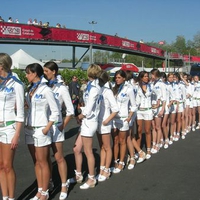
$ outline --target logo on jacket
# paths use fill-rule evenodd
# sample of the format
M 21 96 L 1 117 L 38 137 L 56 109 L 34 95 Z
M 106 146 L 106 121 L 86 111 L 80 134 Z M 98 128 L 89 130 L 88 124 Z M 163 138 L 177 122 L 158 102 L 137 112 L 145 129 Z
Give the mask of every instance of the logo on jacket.
M 6 87 L 4 90 L 5 93 L 9 94 L 13 92 L 14 90 L 14 88 L 13 87 L 9 88 Z
M 37 100 L 42 99 L 43 95 L 41 94 L 36 94 L 35 97 L 35 99 L 39 99 Z
M 59 94 L 60 93 L 55 93 L 55 97 L 58 98 Z
M 121 94 L 122 97 L 126 97 L 128 95 L 125 93 L 121 93 Z

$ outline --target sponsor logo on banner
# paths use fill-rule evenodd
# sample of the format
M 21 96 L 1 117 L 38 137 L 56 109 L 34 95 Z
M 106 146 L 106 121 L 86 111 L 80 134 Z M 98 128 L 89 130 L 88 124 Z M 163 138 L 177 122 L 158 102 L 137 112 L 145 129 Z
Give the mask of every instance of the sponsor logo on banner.
M 126 47 L 130 47 L 131 46 L 130 42 L 126 41 L 122 41 L 122 46 Z
M 79 40 L 83 40 L 88 41 L 89 39 L 89 34 L 81 33 L 77 33 L 77 39 Z
M 158 53 L 156 48 L 151 48 L 151 52 L 154 53 Z
M 91 35 L 84 33 L 77 33 L 77 38 L 78 40 L 87 41 L 92 40 L 96 40 L 96 36 Z
M 0 26 L 0 30 L 3 35 L 16 35 L 20 36 L 21 34 L 21 28 L 20 27 L 8 26 Z
M 126 47 L 130 47 L 134 48 L 134 44 L 127 41 L 122 41 L 122 46 Z

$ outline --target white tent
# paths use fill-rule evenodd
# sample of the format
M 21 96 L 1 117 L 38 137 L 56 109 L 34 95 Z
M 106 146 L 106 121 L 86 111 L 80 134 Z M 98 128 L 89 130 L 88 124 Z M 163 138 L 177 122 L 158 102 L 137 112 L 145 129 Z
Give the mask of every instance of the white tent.
M 11 68 L 14 69 L 14 68 L 21 69 L 25 69 L 28 64 L 34 63 L 38 63 L 42 66 L 45 64 L 40 61 L 34 58 L 21 49 L 19 50 L 13 54 L 11 55 L 12 61 L 13 63 Z

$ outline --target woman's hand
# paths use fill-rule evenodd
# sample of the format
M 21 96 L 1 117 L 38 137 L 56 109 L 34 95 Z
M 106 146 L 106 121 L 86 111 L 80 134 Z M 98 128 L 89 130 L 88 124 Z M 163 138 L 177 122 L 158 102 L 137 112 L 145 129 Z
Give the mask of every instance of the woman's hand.
M 47 135 L 49 130 L 48 130 L 46 126 L 44 129 L 42 129 L 43 134 L 46 135 Z
M 62 132 L 64 128 L 63 123 L 59 126 L 58 125 L 58 129 Z
M 11 144 L 11 149 L 14 150 L 18 147 L 19 137 L 15 135 L 12 139 Z
M 105 120 L 101 123 L 105 126 L 109 123 L 109 120 Z
M 131 117 L 126 118 L 124 121 L 127 121 L 129 123 L 131 119 Z

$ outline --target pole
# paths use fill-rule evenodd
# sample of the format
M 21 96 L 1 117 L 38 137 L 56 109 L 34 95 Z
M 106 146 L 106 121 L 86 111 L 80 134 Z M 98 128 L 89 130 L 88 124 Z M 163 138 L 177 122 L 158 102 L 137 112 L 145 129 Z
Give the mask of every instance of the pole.
M 89 64 L 92 64 L 93 62 L 93 55 L 92 46 L 92 42 L 90 45 L 90 53 L 89 60 Z

